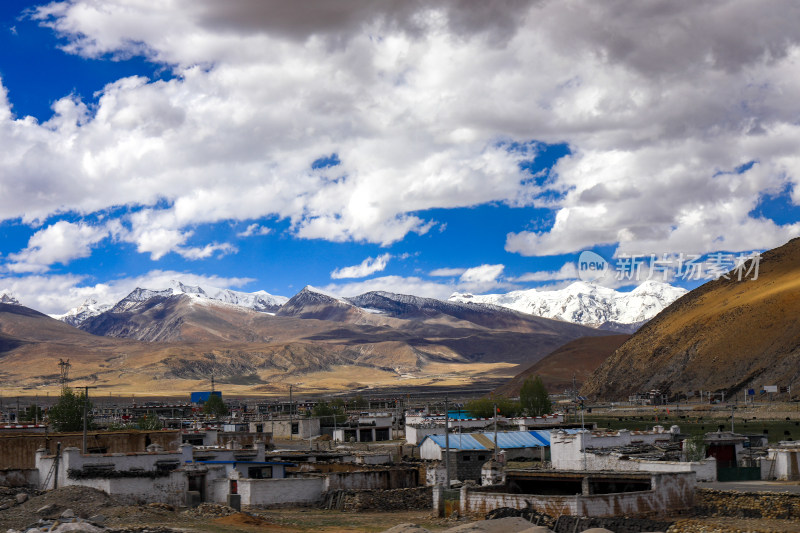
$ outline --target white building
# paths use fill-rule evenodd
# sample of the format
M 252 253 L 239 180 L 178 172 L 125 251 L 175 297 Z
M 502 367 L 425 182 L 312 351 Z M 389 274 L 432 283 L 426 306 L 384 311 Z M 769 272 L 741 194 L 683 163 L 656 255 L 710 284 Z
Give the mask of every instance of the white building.
M 249 431 L 253 433 L 271 433 L 273 438 L 294 439 L 305 439 L 317 437 L 321 435 L 320 419 L 315 417 L 296 418 L 279 418 L 249 423 Z
M 672 443 L 679 430 L 676 425 L 667 433 L 662 426 L 656 426 L 653 431 L 635 431 L 623 430 L 612 432 L 581 431 L 571 434 L 559 431 L 552 432 L 550 450 L 552 467 L 557 470 L 572 471 L 586 470 L 591 471 L 640 472 L 695 472 L 699 481 L 717 481 L 717 462 L 713 456 L 697 462 L 673 461 L 639 458 L 629 452 L 619 451 L 626 447 Z

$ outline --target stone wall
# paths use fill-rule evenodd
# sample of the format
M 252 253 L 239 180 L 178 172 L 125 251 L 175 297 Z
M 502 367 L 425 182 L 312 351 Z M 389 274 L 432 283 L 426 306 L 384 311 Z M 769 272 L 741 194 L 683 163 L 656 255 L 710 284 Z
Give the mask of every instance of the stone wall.
M 323 503 L 324 508 L 352 511 L 377 510 L 386 511 L 415 510 L 432 509 L 432 487 L 419 487 L 414 488 L 387 490 L 355 490 L 333 491 L 327 493 Z
M 695 505 L 698 513 L 717 517 L 783 519 L 800 519 L 800 494 L 755 492 L 723 491 L 708 489 L 697 489 L 695 496 Z

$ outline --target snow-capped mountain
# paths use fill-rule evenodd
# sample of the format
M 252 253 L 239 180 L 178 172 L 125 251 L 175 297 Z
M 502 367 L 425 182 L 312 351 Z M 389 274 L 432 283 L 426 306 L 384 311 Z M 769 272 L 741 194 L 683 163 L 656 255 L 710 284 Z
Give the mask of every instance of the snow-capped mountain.
M 58 315 L 53 317 L 77 327 L 88 319 L 107 311 L 118 313 L 127 311 L 152 298 L 165 298 L 178 295 L 186 295 L 201 303 L 205 301 L 212 302 L 218 302 L 263 312 L 275 313 L 289 298 L 273 295 L 263 291 L 248 293 L 218 288 L 186 285 L 179 281 L 172 280 L 167 288 L 159 289 L 136 288 L 123 299 L 115 303 L 108 303 L 100 304 L 94 299 L 89 299 L 80 306 L 72 309 L 62 315 Z
M 95 298 L 90 298 L 78 307 L 70 309 L 68 312 L 62 315 L 51 315 L 52 317 L 67 323 L 73 326 L 77 327 L 87 319 L 100 314 L 105 311 L 111 308 L 112 304 L 100 304 Z
M 621 325 L 637 327 L 652 318 L 678 298 L 687 293 L 685 289 L 674 287 L 669 284 L 648 280 L 630 292 L 624 292 L 580 281 L 574 283 L 563 289 L 548 291 L 533 289 L 514 291 L 504 294 L 473 295 L 468 293 L 455 293 L 450 297 L 450 301 L 492 304 L 539 316 L 558 319 L 584 325 L 619 330 Z
M 17 305 L 21 305 L 14 295 L 7 289 L 2 289 L 4 290 L 0 290 L 0 303 L 7 304 Z

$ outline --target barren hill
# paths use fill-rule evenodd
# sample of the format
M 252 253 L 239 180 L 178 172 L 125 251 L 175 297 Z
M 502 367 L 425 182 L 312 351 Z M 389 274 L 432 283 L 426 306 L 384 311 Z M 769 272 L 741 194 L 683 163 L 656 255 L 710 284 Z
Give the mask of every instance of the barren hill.
M 573 387 L 573 376 L 578 387 L 582 386 L 586 379 L 618 348 L 632 336 L 625 334 L 596 337 L 582 337 L 571 341 L 561 346 L 539 361 L 528 367 L 506 383 L 496 389 L 495 393 L 502 396 L 517 397 L 526 378 L 539 375 L 550 393 L 562 392 Z
M 76 384 L 89 384 L 111 392 L 179 394 L 205 387 L 211 374 L 233 394 L 284 393 L 291 382 L 297 391 L 310 393 L 385 387 L 462 386 L 510 377 L 518 365 L 536 361 L 564 342 L 583 335 L 603 335 L 595 329 L 547 319 L 515 316 L 519 313 L 501 310 L 514 320 L 499 320 L 495 329 L 439 312 L 425 318 L 402 319 L 362 309 L 343 300 L 330 301 L 309 289 L 279 316 L 183 294 L 139 293 L 81 324 L 86 332 L 19 305 L 4 305 L 0 311 L 0 358 L 4 362 L 0 377 L 9 388 L 33 394 L 57 390 L 58 359 L 70 358 Z
M 794 239 L 785 245 L 765 253 L 760 260 L 757 279 L 746 278 L 739 282 L 735 276 L 711 281 L 680 298 L 643 327 L 600 366 L 583 387 L 584 394 L 605 399 L 620 399 L 636 392 L 657 389 L 673 394 L 699 390 L 723 390 L 729 393 L 763 385 L 786 385 L 796 382 L 800 374 L 800 239 Z

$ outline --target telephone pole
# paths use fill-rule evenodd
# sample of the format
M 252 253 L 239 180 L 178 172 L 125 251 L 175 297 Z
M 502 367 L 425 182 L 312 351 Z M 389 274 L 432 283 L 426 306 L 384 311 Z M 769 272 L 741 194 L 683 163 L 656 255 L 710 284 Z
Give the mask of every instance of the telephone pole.
M 450 462 L 449 447 L 449 411 L 448 398 L 446 395 L 445 400 L 445 462 L 446 474 L 445 478 L 446 482 L 446 490 L 450 490 L 450 471 L 449 466 Z
M 84 456 L 87 452 L 87 426 L 88 396 L 88 390 L 91 388 L 98 388 L 95 386 L 84 386 L 85 392 L 84 392 L 83 415 L 83 430 L 82 453 Z

